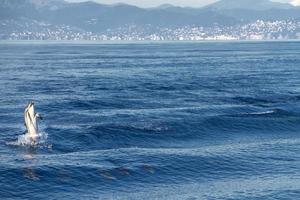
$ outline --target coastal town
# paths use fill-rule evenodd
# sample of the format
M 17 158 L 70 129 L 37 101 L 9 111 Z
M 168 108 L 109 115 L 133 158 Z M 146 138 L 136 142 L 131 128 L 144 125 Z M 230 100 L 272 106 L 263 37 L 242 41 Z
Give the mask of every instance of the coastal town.
M 11 19 L 9 20 L 0 20 L 0 29 L 6 31 L 1 31 L 0 36 L 0 40 L 65 40 L 78 41 L 82 40 L 97 41 L 181 41 L 191 41 L 214 40 L 275 40 L 296 39 L 300 39 L 300 21 L 285 20 L 279 21 L 268 21 L 258 20 L 254 22 L 241 25 L 229 26 L 221 26 L 215 25 L 211 27 L 186 26 L 182 27 L 158 27 L 148 26 L 140 27 L 133 25 L 125 25 L 122 27 L 115 29 L 108 29 L 100 33 L 95 33 L 66 25 L 53 25 L 39 21 L 31 20 L 15 21 Z M 89 23 L 93 23 L 92 19 Z

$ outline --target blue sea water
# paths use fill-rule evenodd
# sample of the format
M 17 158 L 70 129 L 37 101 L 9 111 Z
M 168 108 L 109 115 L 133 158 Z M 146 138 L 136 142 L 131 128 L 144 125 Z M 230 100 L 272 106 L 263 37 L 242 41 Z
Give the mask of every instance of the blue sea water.
M 0 44 L 0 199 L 184 199 L 188 200 L 215 199 L 300 199 L 300 42 L 209 42 L 207 43 L 158 43 L 116 44 L 4 43 Z M 44 119 L 40 124 L 41 131 L 46 139 L 36 146 L 21 145 L 20 137 L 25 130 L 23 116 L 25 105 L 31 101 L 35 101 L 37 111 L 43 115 Z

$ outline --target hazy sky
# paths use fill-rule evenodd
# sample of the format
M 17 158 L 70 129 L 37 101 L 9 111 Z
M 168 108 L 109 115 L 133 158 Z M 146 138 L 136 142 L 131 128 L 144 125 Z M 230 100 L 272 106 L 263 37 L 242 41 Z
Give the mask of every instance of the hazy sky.
M 152 7 L 167 3 L 180 6 L 200 7 L 207 4 L 217 1 L 218 0 L 92 0 L 94 1 L 105 4 L 113 4 L 121 2 L 142 7 Z M 300 5 L 300 0 L 272 0 L 275 1 L 288 3 L 286 2 L 293 2 L 294 5 Z M 77 2 L 88 1 L 86 0 L 66 0 L 69 1 L 73 2 Z

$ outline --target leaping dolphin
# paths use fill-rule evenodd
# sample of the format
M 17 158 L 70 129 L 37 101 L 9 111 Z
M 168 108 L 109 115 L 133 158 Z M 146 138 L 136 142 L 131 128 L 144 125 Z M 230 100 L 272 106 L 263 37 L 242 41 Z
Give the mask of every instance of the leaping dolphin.
M 38 125 L 37 120 L 43 118 L 37 113 L 35 113 L 34 103 L 32 102 L 28 104 L 25 109 L 24 116 L 25 124 L 27 131 L 26 135 L 34 142 L 36 142 L 38 138 Z

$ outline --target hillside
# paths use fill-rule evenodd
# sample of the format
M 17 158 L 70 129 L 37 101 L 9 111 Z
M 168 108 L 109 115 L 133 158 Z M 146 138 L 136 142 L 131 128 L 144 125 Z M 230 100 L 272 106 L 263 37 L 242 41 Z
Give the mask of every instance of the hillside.
M 92 35 L 99 39 L 99 35 L 119 38 L 126 34 L 126 37 L 135 37 L 139 35 L 159 35 L 164 31 L 166 36 L 168 31 L 174 33 L 174 31 L 181 29 L 187 29 L 187 32 L 192 32 L 193 28 L 209 31 L 217 32 L 229 34 L 239 27 L 257 23 L 256 21 L 290 23 L 297 27 L 285 30 L 280 27 L 282 34 L 297 37 L 298 29 L 297 24 L 300 19 L 300 9 L 289 4 L 278 3 L 267 0 L 222 0 L 202 8 L 186 8 L 173 6 L 168 4 L 160 6 L 156 8 L 146 9 L 124 4 L 106 5 L 93 2 L 73 3 L 68 3 L 62 0 L 52 0 L 48 1 L 42 0 L 0 0 L 0 35 L 1 39 L 10 39 L 13 33 L 15 38 L 23 35 L 29 39 L 50 38 L 46 35 L 52 32 L 59 32 L 59 38 L 64 39 L 62 34 L 66 34 L 66 38 L 75 38 L 74 35 L 91 35 L 80 38 L 91 38 Z M 36 36 L 32 37 L 27 32 L 31 32 Z

